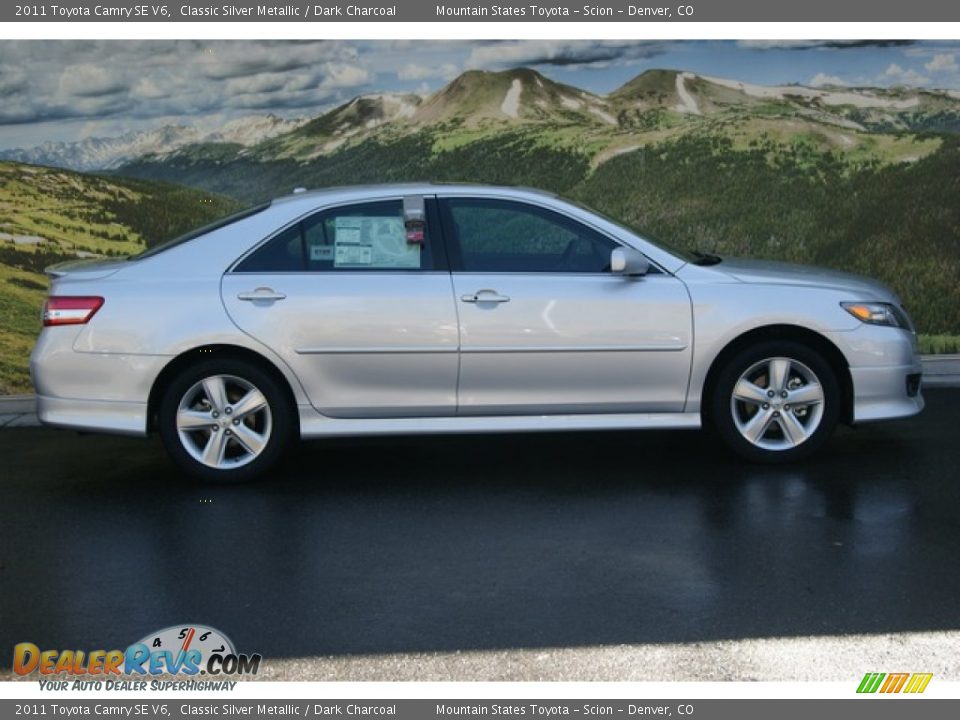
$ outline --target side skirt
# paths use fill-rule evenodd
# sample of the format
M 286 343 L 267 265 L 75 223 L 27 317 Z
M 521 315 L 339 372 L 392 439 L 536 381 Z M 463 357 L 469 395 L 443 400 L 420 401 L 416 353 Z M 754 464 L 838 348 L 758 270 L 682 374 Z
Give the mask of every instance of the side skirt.
M 701 427 L 700 413 L 641 413 L 562 415 L 398 418 L 376 419 L 341 419 L 322 416 L 309 406 L 299 406 L 301 436 L 305 438 L 344 436 L 421 434 L 455 434 L 511 432 L 652 429 L 695 429 Z

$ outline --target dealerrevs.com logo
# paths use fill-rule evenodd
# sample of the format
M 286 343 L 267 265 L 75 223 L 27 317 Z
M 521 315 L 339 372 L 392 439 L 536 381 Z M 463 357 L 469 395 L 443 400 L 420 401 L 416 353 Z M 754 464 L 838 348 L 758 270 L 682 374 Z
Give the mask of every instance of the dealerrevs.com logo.
M 215 628 L 194 624 L 185 624 L 180 626 L 172 626 L 151 634 L 123 649 L 96 649 L 88 651 L 72 649 L 57 650 L 53 649 L 42 650 L 36 644 L 28 642 L 19 643 L 14 648 L 13 669 L 16 674 L 23 676 L 38 672 L 41 676 L 76 680 L 83 676 L 94 678 L 115 676 L 202 675 L 221 676 L 256 675 L 262 656 L 258 654 L 238 654 L 231 640 Z
M 902 693 L 909 694 L 919 694 L 924 692 L 932 677 L 932 673 L 866 673 L 860 683 L 856 692 L 860 694 L 871 694 L 875 693 L 892 694 Z

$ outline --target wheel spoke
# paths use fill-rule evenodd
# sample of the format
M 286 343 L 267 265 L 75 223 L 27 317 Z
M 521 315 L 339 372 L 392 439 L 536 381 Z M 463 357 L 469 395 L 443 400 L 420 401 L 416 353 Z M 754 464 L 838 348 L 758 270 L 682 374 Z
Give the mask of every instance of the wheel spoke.
M 791 364 L 789 360 L 782 358 L 773 358 L 768 365 L 768 369 L 769 389 L 779 392 L 786 389 L 786 384 L 789 378 Z
M 756 405 L 760 405 L 768 401 L 766 391 L 743 377 L 737 384 L 734 389 L 734 397 L 738 400 Z
M 216 467 L 222 463 L 227 443 L 227 435 L 222 431 L 211 432 L 211 433 L 202 455 L 203 462 L 209 466 Z
M 266 399 L 260 391 L 254 388 L 245 394 L 233 407 L 233 417 L 240 419 L 259 410 L 267 405 Z
M 204 379 L 202 383 L 204 392 L 213 409 L 218 412 L 222 412 L 227 404 L 226 388 L 223 378 L 219 376 Z
M 207 412 L 198 411 L 190 409 L 180 409 L 177 414 L 177 427 L 180 431 L 184 431 L 188 432 L 203 429 L 208 429 L 214 421 Z
M 242 423 L 233 427 L 234 436 L 238 443 L 244 447 L 248 452 L 256 456 L 261 452 L 266 442 L 266 438 Z
M 804 441 L 808 435 L 807 429 L 792 412 L 788 411 L 782 413 L 777 419 L 779 425 L 783 431 L 784 437 L 788 440 L 791 445 L 797 445 Z
M 772 410 L 762 410 L 757 412 L 754 416 L 741 427 L 741 432 L 746 439 L 755 445 L 761 439 L 767 430 L 772 419 Z
M 810 383 L 796 389 L 789 391 L 787 402 L 792 405 L 797 406 L 805 406 L 822 402 L 824 398 L 822 386 L 817 383 Z

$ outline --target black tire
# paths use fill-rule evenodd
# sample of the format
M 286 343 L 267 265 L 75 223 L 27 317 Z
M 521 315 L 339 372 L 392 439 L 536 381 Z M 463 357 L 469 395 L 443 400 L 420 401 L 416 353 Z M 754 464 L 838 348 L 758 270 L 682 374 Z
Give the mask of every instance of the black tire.
M 281 459 L 293 438 L 295 431 L 295 408 L 286 391 L 270 373 L 247 361 L 234 358 L 212 358 L 197 363 L 184 370 L 170 383 L 161 401 L 158 420 L 160 436 L 167 451 L 177 466 L 194 479 L 211 483 L 242 483 L 261 477 Z M 194 455 L 202 451 L 213 436 L 212 431 L 200 426 L 180 431 L 177 416 L 182 411 L 199 416 L 210 411 L 210 427 L 217 426 L 224 450 L 219 453 L 220 464 L 216 467 L 204 463 Z M 214 417 L 208 393 L 196 387 L 206 379 L 220 378 L 224 385 L 225 409 Z M 231 403 L 236 403 L 251 387 L 259 392 L 265 401 L 263 408 L 243 416 L 233 414 Z M 247 445 L 252 438 L 263 440 L 255 454 Z M 194 398 L 191 407 L 182 407 L 180 403 L 188 403 Z M 242 434 L 246 438 L 243 443 L 239 442 Z
M 820 354 L 800 343 L 789 341 L 765 341 L 741 351 L 721 368 L 708 401 L 708 421 L 728 447 L 743 458 L 755 462 L 773 464 L 797 461 L 819 450 L 830 438 L 840 418 L 842 395 L 836 373 L 831 366 Z M 750 384 L 764 392 L 766 404 L 734 400 L 734 391 L 741 379 L 758 381 Z M 780 371 L 787 366 L 785 389 L 779 392 L 768 385 L 775 372 L 771 362 L 775 360 Z M 798 392 L 809 386 L 807 393 L 813 397 L 817 390 L 808 375 L 819 384 L 822 397 L 821 402 L 803 403 Z M 763 427 L 769 428 L 753 441 L 746 436 Z M 790 397 L 796 397 L 797 401 L 791 408 Z M 788 360 L 789 364 L 784 366 L 781 360 Z M 771 390 L 776 396 L 769 397 Z M 781 396 L 786 391 L 789 397 Z

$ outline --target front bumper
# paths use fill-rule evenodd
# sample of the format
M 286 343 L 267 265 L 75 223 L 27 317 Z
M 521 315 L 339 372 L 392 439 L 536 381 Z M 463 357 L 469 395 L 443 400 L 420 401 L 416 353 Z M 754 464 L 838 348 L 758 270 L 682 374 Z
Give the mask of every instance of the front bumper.
M 924 407 L 921 385 L 922 366 L 916 348 L 915 337 L 912 333 L 899 329 L 865 324 L 852 331 L 831 333 L 831 338 L 841 350 L 848 361 L 853 389 L 852 421 L 856 423 L 907 417 L 919 413 Z
M 920 375 L 922 367 L 918 364 L 890 367 L 851 368 L 850 372 L 854 387 L 853 421 L 855 423 L 912 416 L 920 412 L 924 406 L 924 400 L 918 384 L 915 393 L 911 395 L 911 385 L 915 377 Z

